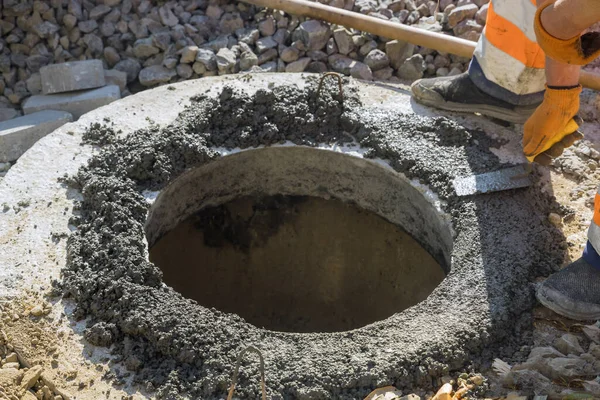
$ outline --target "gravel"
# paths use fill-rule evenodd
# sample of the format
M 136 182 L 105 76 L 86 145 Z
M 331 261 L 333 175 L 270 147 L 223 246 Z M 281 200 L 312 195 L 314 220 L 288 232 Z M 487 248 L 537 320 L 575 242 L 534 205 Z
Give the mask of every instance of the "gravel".
M 79 0 L 42 2 L 26 1 L 5 1 L 0 12 L 0 104 L 2 120 L 18 116 L 21 103 L 36 92 L 29 80 L 45 65 L 87 59 L 101 59 L 106 70 L 116 69 L 127 73 L 128 87 L 122 93 L 135 92 L 147 87 L 218 74 L 229 74 L 245 71 L 317 72 L 334 71 L 368 80 L 418 79 L 423 76 L 439 75 L 438 69 L 448 68 L 449 74 L 464 72 L 470 60 L 462 59 L 454 66 L 422 64 L 416 54 L 425 56 L 436 52 L 403 42 L 384 38 L 320 21 L 292 16 L 281 11 L 261 9 L 241 2 L 226 1 L 216 4 L 198 0 L 171 1 L 155 3 L 147 0 Z M 435 11 L 436 3 L 432 1 L 395 0 L 391 2 L 368 0 L 331 0 L 328 5 L 366 14 L 394 22 L 419 25 Z M 483 28 L 488 5 L 486 0 L 446 0 L 441 2 L 437 18 L 444 33 L 477 40 Z

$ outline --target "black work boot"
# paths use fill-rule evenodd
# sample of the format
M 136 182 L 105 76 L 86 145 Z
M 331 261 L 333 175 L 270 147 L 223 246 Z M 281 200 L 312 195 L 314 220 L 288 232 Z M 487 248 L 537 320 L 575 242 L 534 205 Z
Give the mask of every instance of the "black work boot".
M 600 269 L 591 265 L 581 257 L 560 271 L 552 275 L 538 287 L 536 295 L 538 299 L 544 306 L 561 315 L 576 320 L 596 320 L 600 319 Z
M 412 94 L 416 101 L 422 104 L 436 108 L 451 111 L 478 113 L 514 123 L 524 123 L 535 110 L 538 105 L 517 106 L 490 96 L 479 89 L 470 78 L 468 72 L 453 76 L 422 79 L 414 82 L 411 87 Z

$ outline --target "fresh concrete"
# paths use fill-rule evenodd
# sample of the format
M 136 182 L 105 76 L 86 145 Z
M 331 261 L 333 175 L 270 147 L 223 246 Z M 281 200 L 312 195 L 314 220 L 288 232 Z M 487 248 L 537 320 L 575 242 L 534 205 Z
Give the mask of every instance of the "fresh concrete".
M 66 123 L 74 120 L 71 114 L 67 112 L 46 110 L 16 118 L 0 123 L 0 162 L 11 162 L 16 160 L 40 139 Z
M 79 61 L 56 64 L 45 66 L 40 69 L 42 88 L 43 94 L 51 94 L 68 92 L 81 90 L 101 87 L 105 85 L 104 70 L 102 60 L 88 60 L 86 61 Z
M 29 98 L 23 105 L 23 110 L 25 114 L 29 114 L 43 110 L 59 110 L 68 112 L 72 114 L 74 119 L 77 119 L 86 113 L 97 108 L 108 104 L 120 98 L 120 90 L 118 86 L 114 85 L 110 85 L 101 88 L 62 94 L 46 95 L 36 95 Z

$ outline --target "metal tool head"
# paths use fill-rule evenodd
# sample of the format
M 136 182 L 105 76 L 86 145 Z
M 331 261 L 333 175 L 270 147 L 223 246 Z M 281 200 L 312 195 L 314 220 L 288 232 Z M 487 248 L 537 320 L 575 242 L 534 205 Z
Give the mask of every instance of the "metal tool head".
M 527 187 L 533 183 L 532 178 L 532 168 L 531 164 L 522 164 L 516 166 L 487 173 L 456 178 L 453 181 L 453 186 L 458 196 L 466 196 L 484 193 L 494 192 L 520 188 Z

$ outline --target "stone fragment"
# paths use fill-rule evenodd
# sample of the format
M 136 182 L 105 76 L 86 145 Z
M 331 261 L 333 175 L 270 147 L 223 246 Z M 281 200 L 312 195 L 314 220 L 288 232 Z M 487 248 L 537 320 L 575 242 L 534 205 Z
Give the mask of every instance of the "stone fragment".
M 143 39 L 139 39 L 134 43 L 133 50 L 135 57 L 145 59 L 151 56 L 159 53 L 159 49 L 154 45 L 152 38 L 145 38 Z
M 72 121 L 72 116 L 67 111 L 42 111 L 9 120 L 4 122 L 0 122 L 0 162 L 11 162 L 16 160 L 40 139 L 66 123 Z
M 48 21 L 46 21 L 40 24 L 36 24 L 32 26 L 32 30 L 41 38 L 47 38 L 51 36 L 55 33 L 59 31 L 60 27 L 57 25 Z
M 373 74 L 371 68 L 367 65 L 361 62 L 354 61 L 351 66 L 350 71 L 350 75 L 355 78 L 369 81 L 373 79 Z
M 40 69 L 42 92 L 46 94 L 60 93 L 93 88 L 100 87 L 105 85 L 103 63 L 99 60 L 88 60 L 86 61 L 79 61 L 56 64 L 45 66 Z
M 2 368 L 4 369 L 0 369 L 0 388 L 18 387 L 18 383 L 22 380 L 25 371 L 13 368 L 6 369 Z
M 337 46 L 340 54 L 346 55 L 353 51 L 355 46 L 350 31 L 344 28 L 338 28 L 333 32 L 333 36 Z
M 187 46 L 180 50 L 181 54 L 180 63 L 186 63 L 187 64 L 195 62 L 197 53 L 198 53 L 198 47 L 196 46 Z
M 146 38 L 148 35 L 148 30 L 147 25 L 142 22 L 137 20 L 133 20 L 129 22 L 128 26 L 131 31 L 135 36 L 138 39 Z
M 2 369 L 19 369 L 20 365 L 18 362 L 14 362 L 12 363 L 5 363 L 2 367 Z
M 270 49 L 263 53 L 258 56 L 258 64 L 261 65 L 265 63 L 269 62 L 277 58 L 277 50 L 273 48 L 274 49 Z
M 111 9 L 110 7 L 105 4 L 100 4 L 95 7 L 89 12 L 89 18 L 93 20 L 97 20 L 110 13 Z
M 556 349 L 562 353 L 566 355 L 572 354 L 577 355 L 581 355 L 584 351 L 580 344 L 578 338 L 574 334 L 566 333 L 559 338 L 555 340 L 553 344 Z M 560 215 L 554 214 L 560 220 Z
M 368 53 L 363 62 L 368 65 L 371 69 L 373 71 L 379 70 L 385 68 L 389 66 L 390 61 L 387 55 L 382 50 L 375 49 Z
M 188 64 L 180 64 L 176 66 L 176 71 L 178 75 L 178 76 L 184 79 L 188 79 L 192 77 L 193 73 L 194 72 L 192 67 Z
M 19 115 L 18 114 L 17 110 L 13 108 L 0 108 L 0 122 L 9 120 L 14 118 Z
M 285 72 L 294 73 L 304 72 L 304 71 L 308 65 L 312 60 L 308 57 L 303 57 L 287 65 L 285 69 Z
M 98 28 L 98 23 L 94 20 L 89 20 L 87 21 L 83 21 L 78 23 L 78 27 L 81 32 L 85 33 L 89 33 L 93 31 Z
M 484 4 L 478 11 L 475 15 L 475 21 L 481 25 L 485 25 L 487 17 L 488 10 L 489 8 L 489 4 Z
M 63 18 L 63 23 L 66 29 L 70 31 L 74 27 L 77 25 L 77 18 L 74 16 L 70 14 L 66 14 Z
M 34 113 L 38 111 L 49 110 L 65 111 L 71 113 L 74 119 L 78 119 L 82 115 L 94 109 L 110 103 L 120 98 L 120 91 L 118 86 L 112 85 L 99 88 L 68 93 L 47 95 L 38 95 L 32 96 L 25 101 L 23 105 L 23 110 L 26 115 Z M 104 73 L 102 69 L 102 77 L 104 77 Z
M 415 394 L 408 394 L 410 395 L 400 397 L 399 400 L 421 400 L 421 397 Z
M 199 49 L 196 56 L 196 62 L 202 63 L 205 67 L 207 71 L 213 71 L 217 70 L 217 65 L 216 56 L 212 50 L 206 49 Z
M 93 57 L 98 57 L 103 51 L 104 46 L 101 38 L 96 35 L 92 34 L 87 34 L 82 38 L 87 47 Z
M 447 75 L 450 76 L 454 76 L 459 75 L 463 72 L 462 71 L 461 69 L 457 67 L 453 67 L 448 73 Z
M 483 26 L 479 24 L 475 21 L 470 19 L 467 19 L 462 21 L 454 27 L 453 31 L 456 36 L 462 36 L 469 32 L 475 32 L 479 33 L 483 31 Z
M 258 26 L 259 31 L 262 36 L 273 36 L 276 30 L 276 24 L 274 18 L 269 16 L 264 20 L 259 23 Z
M 247 29 L 238 29 L 235 33 L 239 41 L 240 42 L 245 43 L 249 45 L 252 45 L 259 39 L 260 35 L 259 31 L 257 29 L 249 28 Z
M 331 35 L 331 31 L 328 25 L 322 22 L 315 20 L 309 20 L 300 24 L 298 31 L 301 39 L 306 46 L 308 50 L 320 50 L 324 48 Z
M 376 41 L 372 40 L 370 40 L 361 46 L 359 50 L 359 54 L 364 57 L 372 51 L 372 50 L 377 49 L 378 46 Z
M 234 32 L 240 29 L 244 28 L 244 23 L 239 13 L 225 13 L 222 17 L 219 23 L 219 31 L 224 34 L 229 34 Z
M 422 78 L 426 67 L 422 54 L 415 54 L 409 58 L 399 67 L 397 72 L 397 76 L 401 79 L 413 80 Z
M 126 89 L 127 79 L 127 75 L 125 72 L 114 69 L 110 70 L 104 70 L 105 81 L 107 85 L 117 85 L 122 92 Z
M 218 70 L 220 75 L 234 73 L 234 69 L 236 62 L 236 55 L 232 50 L 225 48 L 222 49 L 220 49 L 216 55 L 217 65 Z
M 300 51 L 297 49 L 293 47 L 285 47 L 285 48 L 279 50 L 280 57 L 284 62 L 289 63 L 295 61 L 299 58 Z
M 524 369 L 526 370 L 511 370 L 507 375 L 503 377 L 502 382 L 505 387 L 519 387 L 524 391 L 528 391 L 542 393 L 547 393 L 552 387 L 552 381 L 536 370 Z
M 223 9 L 215 5 L 210 5 L 206 8 L 206 12 L 205 12 L 207 16 L 216 20 L 220 19 L 223 13 Z
M 112 67 L 118 63 L 121 60 L 119 55 L 116 49 L 112 47 L 105 47 L 103 51 L 104 58 L 109 66 Z
M 158 11 L 161 22 L 165 25 L 171 27 L 173 27 L 179 23 L 178 19 L 169 8 L 165 5 L 161 7 L 160 7 Z
M 251 51 L 246 51 L 241 54 L 240 59 L 240 70 L 245 71 L 249 70 L 251 68 L 256 65 L 258 65 L 258 57 Z
M 156 65 L 144 68 L 140 72 L 138 77 L 140 82 L 143 86 L 153 86 L 162 83 L 168 82 L 177 75 L 176 71 L 172 69 L 168 69 L 161 65 Z
M 260 39 L 256 41 L 256 48 L 259 54 L 264 52 L 270 49 L 274 48 L 278 46 L 278 44 L 270 35 L 269 37 L 265 37 Z
M 479 9 L 476 5 L 472 4 L 469 4 L 454 8 L 448 15 L 448 26 L 453 29 L 457 24 L 466 19 L 473 18 Z
M 390 65 L 395 69 L 398 69 L 407 59 L 413 55 L 414 49 L 414 45 L 410 43 L 402 41 L 397 40 L 394 40 L 386 42 L 385 49 L 387 55 L 390 61 Z
M 304 72 L 318 73 L 322 73 L 327 72 L 328 69 L 326 64 L 323 62 L 311 62 L 307 67 Z
M 198 61 L 196 61 L 192 66 L 193 72 L 200 76 L 206 73 L 207 71 L 206 66 L 202 63 Z
M 272 61 L 264 64 L 259 68 L 261 68 L 263 72 L 270 72 L 272 73 L 277 72 L 277 62 Z
M 37 382 L 40 376 L 43 371 L 43 366 L 37 365 L 30 368 L 24 375 L 21 384 L 21 388 L 23 391 L 28 390 L 34 386 Z
M 118 62 L 114 67 L 114 69 L 125 72 L 127 75 L 127 83 L 130 83 L 136 80 L 141 69 L 140 63 L 136 60 L 132 58 L 128 58 Z
M 346 75 L 350 75 L 350 71 L 353 65 L 356 61 L 348 57 L 344 56 L 340 54 L 335 54 L 328 57 L 328 63 L 331 68 L 335 71 Z
M 387 68 L 380 69 L 376 71 L 373 71 L 373 77 L 375 80 L 379 80 L 384 81 L 388 80 L 392 77 L 394 72 L 393 68 L 389 67 L 385 67 Z

